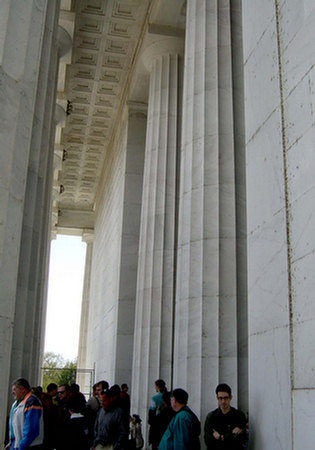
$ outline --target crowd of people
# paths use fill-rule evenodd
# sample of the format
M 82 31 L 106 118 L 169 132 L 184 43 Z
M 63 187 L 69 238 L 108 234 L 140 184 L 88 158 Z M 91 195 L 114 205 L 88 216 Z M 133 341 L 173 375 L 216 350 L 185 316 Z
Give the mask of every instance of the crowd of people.
M 12 392 L 15 398 L 9 417 L 9 441 L 6 450 L 140 450 L 144 445 L 141 429 L 141 418 L 137 415 L 130 416 L 130 400 L 127 384 L 110 386 L 104 379 L 93 386 L 93 395 L 87 402 L 77 384 L 63 384 L 59 386 L 53 383 L 49 384 L 45 393 L 40 387 L 32 389 L 26 379 L 20 378 L 12 383 Z M 188 406 L 188 394 L 184 389 L 178 388 L 169 392 L 164 381 L 160 379 L 155 382 L 156 393 L 152 397 L 148 415 L 149 431 L 149 444 L 153 450 L 200 450 L 201 424 L 197 416 Z M 226 384 L 219 384 L 216 389 L 218 407 L 207 415 L 204 426 L 204 440 L 208 450 L 243 450 L 247 448 L 248 434 L 245 414 L 231 406 L 232 395 L 230 387 Z

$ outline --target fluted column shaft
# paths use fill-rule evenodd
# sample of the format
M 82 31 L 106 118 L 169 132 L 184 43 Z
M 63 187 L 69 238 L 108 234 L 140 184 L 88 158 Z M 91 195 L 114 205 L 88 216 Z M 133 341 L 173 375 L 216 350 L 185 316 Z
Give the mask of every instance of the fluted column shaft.
M 90 291 L 91 269 L 93 249 L 94 234 L 91 232 L 84 232 L 81 240 L 87 244 L 86 250 L 85 263 L 84 280 L 82 296 L 81 311 L 80 330 L 79 334 L 78 355 L 77 367 L 80 369 L 88 369 L 91 367 L 87 367 L 87 344 L 88 324 L 90 300 Z M 80 386 L 82 392 L 88 393 L 90 389 L 90 374 L 78 373 L 77 378 L 77 382 Z
M 233 100 L 231 62 L 230 7 L 228 0 L 187 0 L 185 63 L 183 105 L 183 129 L 181 153 L 181 165 L 177 289 L 176 297 L 174 385 L 186 387 L 191 395 L 191 405 L 202 418 L 213 404 L 214 388 L 219 381 L 228 383 L 235 389 L 237 382 L 236 277 L 235 192 L 233 114 Z
M 10 381 L 18 376 L 28 377 L 32 384 L 39 383 L 39 364 L 42 345 L 47 266 L 48 257 L 50 200 L 54 130 L 54 112 L 58 58 L 56 35 L 59 10 L 59 2 L 36 1 L 22 2 L 5 0 L 1 6 L 0 65 L 1 90 L 0 94 L 1 112 L 1 140 L 3 144 L 0 168 L 0 197 L 3 216 L 0 221 L 0 261 L 1 265 L 0 278 L 0 385 L 0 403 L 1 407 L 0 422 L 0 439 L 3 443 L 2 436 L 7 409 L 7 397 Z
M 50 4 L 46 22 L 46 28 L 51 31 L 45 35 L 43 45 L 45 49 L 41 56 L 41 63 L 39 75 L 39 89 L 36 99 L 25 192 L 24 203 L 24 212 L 21 241 L 19 269 L 18 274 L 15 319 L 15 328 L 13 340 L 11 368 L 11 379 L 15 379 L 21 372 L 27 378 L 35 381 L 39 376 L 39 357 L 41 346 L 40 338 L 42 335 L 41 331 L 45 317 L 43 313 L 44 309 L 42 304 L 45 297 L 45 289 L 41 287 L 43 282 L 46 287 L 45 277 L 48 251 L 50 222 L 47 218 L 50 214 L 50 207 L 52 164 L 55 127 L 54 117 L 56 84 L 58 61 L 58 47 L 56 38 L 50 38 L 57 35 L 56 10 L 54 15 Z
M 128 111 L 128 120 L 126 142 L 126 150 L 124 184 L 123 216 L 122 223 L 122 238 L 121 243 L 118 303 L 117 336 L 115 362 L 115 379 L 118 384 L 126 383 L 130 385 L 131 381 L 135 316 L 138 258 L 141 208 L 145 147 L 147 116 L 147 104 L 130 100 L 127 105 Z
M 174 267 L 175 243 L 177 160 L 180 89 L 181 85 L 180 52 L 181 43 L 175 40 L 177 47 L 174 52 L 158 54 L 158 47 L 148 47 L 146 56 L 150 66 L 150 83 L 144 173 L 138 272 L 136 310 L 132 392 L 133 406 L 146 421 L 148 400 L 154 388 L 154 379 L 163 378 L 170 386 L 172 375 L 173 340 Z M 157 53 L 152 57 L 153 50 Z

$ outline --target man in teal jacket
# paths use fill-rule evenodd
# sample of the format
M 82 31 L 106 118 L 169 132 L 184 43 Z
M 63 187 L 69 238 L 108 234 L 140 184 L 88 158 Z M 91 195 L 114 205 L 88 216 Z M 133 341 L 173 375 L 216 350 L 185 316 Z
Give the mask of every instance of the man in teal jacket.
M 176 414 L 170 423 L 161 440 L 159 446 L 159 450 L 200 450 L 200 445 L 199 437 L 201 430 L 200 422 L 197 417 L 187 405 L 188 399 L 188 393 L 182 389 L 178 388 L 171 392 L 171 405 Z

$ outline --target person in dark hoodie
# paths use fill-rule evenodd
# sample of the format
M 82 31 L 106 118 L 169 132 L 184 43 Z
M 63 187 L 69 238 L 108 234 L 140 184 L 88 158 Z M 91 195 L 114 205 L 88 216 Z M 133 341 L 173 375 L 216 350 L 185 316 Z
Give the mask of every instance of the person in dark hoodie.
M 179 388 L 173 390 L 171 394 L 171 405 L 176 414 L 169 424 L 160 442 L 158 449 L 161 450 L 200 450 L 200 443 L 199 436 L 201 431 L 201 427 L 199 419 L 187 405 L 188 401 L 188 393 L 184 390 Z
M 88 424 L 86 418 L 81 414 L 82 406 L 82 401 L 79 396 L 74 396 L 69 399 L 68 405 L 70 416 L 68 427 L 66 431 L 66 435 L 67 449 L 72 450 L 89 450 L 90 446 L 88 440 Z
M 162 399 L 164 406 L 160 413 L 156 416 L 155 421 L 155 425 L 152 431 L 151 435 L 152 449 L 154 448 L 158 449 L 159 444 L 163 435 L 167 428 L 170 422 L 174 418 L 175 412 L 171 406 L 171 392 L 167 391 L 163 393 Z

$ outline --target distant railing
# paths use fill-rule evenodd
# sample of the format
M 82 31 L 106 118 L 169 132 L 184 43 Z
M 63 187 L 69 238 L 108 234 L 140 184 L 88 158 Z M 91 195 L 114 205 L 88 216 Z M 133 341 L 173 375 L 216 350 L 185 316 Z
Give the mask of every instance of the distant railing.
M 74 383 L 79 383 L 81 392 L 89 399 L 92 395 L 93 389 L 93 385 L 95 382 L 95 370 L 93 369 L 73 368 L 69 367 L 57 368 L 45 367 L 41 367 L 41 379 L 43 385 L 43 380 L 48 379 L 57 384 L 61 384 L 65 382 L 69 384 Z M 42 386 L 45 388 L 47 386 Z

